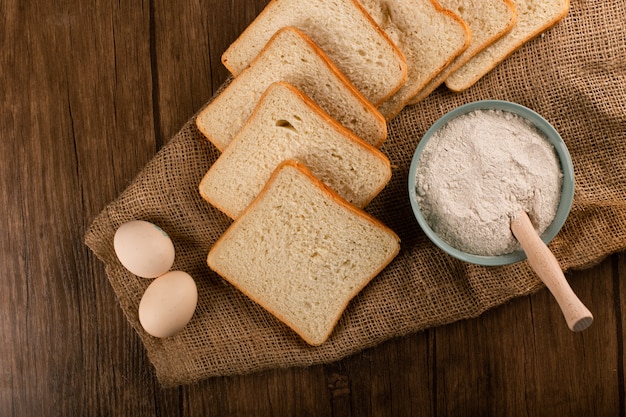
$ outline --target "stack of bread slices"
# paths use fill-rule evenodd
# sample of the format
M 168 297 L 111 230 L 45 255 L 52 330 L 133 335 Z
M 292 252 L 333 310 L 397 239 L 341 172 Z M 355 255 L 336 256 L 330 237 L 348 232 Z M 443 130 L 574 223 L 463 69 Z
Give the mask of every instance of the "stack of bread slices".
M 387 122 L 407 105 L 420 101 L 441 84 L 455 91 L 465 90 L 524 43 L 560 20 L 568 12 L 569 0 L 273 0 L 226 51 L 221 59 L 234 78 L 197 116 L 195 125 L 222 154 L 198 184 L 202 197 L 234 220 L 208 254 L 208 266 L 276 317 L 311 345 L 320 345 L 329 338 L 350 301 L 400 252 L 399 236 L 363 209 L 391 180 L 390 160 L 378 149 L 387 137 Z

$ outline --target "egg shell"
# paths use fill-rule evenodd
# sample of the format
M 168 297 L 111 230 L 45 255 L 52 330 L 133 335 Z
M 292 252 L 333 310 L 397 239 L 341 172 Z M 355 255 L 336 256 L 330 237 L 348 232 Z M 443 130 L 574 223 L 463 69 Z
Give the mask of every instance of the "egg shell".
M 140 302 L 138 310 L 139 320 L 145 331 L 154 337 L 163 338 L 173 336 L 185 327 L 192 318 L 197 304 L 197 287 L 192 277 L 183 271 L 170 271 L 154 280 L 147 288 Z
M 174 263 L 175 253 L 174 245 L 166 232 L 154 224 L 143 220 L 132 220 L 119 227 L 114 236 L 114 250 L 122 265 L 132 273 L 143 278 L 155 278 L 169 271 Z

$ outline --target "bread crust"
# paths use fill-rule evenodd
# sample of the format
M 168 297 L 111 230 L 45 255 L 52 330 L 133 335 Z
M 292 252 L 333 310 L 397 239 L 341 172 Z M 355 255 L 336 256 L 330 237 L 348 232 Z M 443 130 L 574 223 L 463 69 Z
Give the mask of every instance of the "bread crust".
M 389 100 L 379 105 L 379 109 L 388 121 L 396 116 L 409 102 L 418 93 L 439 73 L 451 62 L 469 47 L 471 39 L 471 32 L 467 23 L 454 13 L 444 8 L 435 0 L 428 0 L 428 3 L 431 7 L 433 13 L 446 22 L 446 27 L 460 30 L 463 34 L 462 44 L 455 45 L 455 50 L 445 48 L 445 56 L 441 56 L 446 60 L 438 59 L 435 68 L 429 68 L 428 72 L 420 70 L 411 71 L 414 68 L 419 68 L 420 60 L 424 59 L 423 55 L 411 60 L 407 60 L 407 65 L 409 69 L 407 83 Z M 416 39 L 415 34 L 408 35 L 403 31 L 409 42 Z M 401 3 L 403 0 L 395 0 L 389 3 Z M 394 6 L 385 3 L 389 9 L 393 10 Z M 383 4 L 382 0 L 376 0 L 378 2 Z
M 369 203 L 376 195 L 382 191 L 392 176 L 389 159 L 377 148 L 363 140 L 350 130 L 346 128 L 334 119 L 301 90 L 290 84 L 285 82 L 280 81 L 271 84 L 263 94 L 252 114 L 248 119 L 244 126 L 223 151 L 223 155 L 228 153 L 230 148 L 234 148 L 245 130 L 250 128 L 254 123 L 264 105 L 266 98 L 277 85 L 288 89 L 302 100 L 309 110 L 316 114 L 321 119 L 331 128 L 337 131 L 344 137 L 378 159 L 385 165 L 387 174 L 385 180 L 364 203 L 363 207 Z M 198 186 L 201 197 L 230 217 L 234 219 L 239 216 L 222 205 L 208 194 L 204 192 L 203 184 L 204 180 L 211 171 L 212 166 Z
M 463 53 L 470 46 L 473 36 L 471 30 L 466 22 L 462 19 L 455 13 L 449 10 L 442 7 L 440 3 L 436 0 L 431 0 L 431 2 L 439 12 L 444 14 L 457 21 L 463 28 L 466 34 L 465 42 L 456 52 L 456 54 L 450 56 L 447 62 L 444 63 L 436 72 L 432 74 L 430 78 L 426 80 L 426 84 L 432 80 L 436 75 L 438 73 L 448 66 L 457 57 Z
M 441 72 L 430 81 L 429 84 L 409 100 L 407 104 L 412 105 L 416 104 L 424 99 L 438 87 L 445 82 L 446 77 L 467 62 L 474 56 L 494 43 L 499 39 L 511 31 L 515 24 L 517 19 L 517 12 L 514 3 L 510 0 L 501 0 L 508 8 L 511 13 L 511 17 L 506 25 L 499 31 L 480 45 L 470 54 L 466 53 L 471 45 L 471 41 L 467 49 L 458 56 L 445 67 L 443 68 Z
M 456 84 L 450 83 L 446 79 L 446 85 L 451 91 L 458 92 L 464 91 L 472 86 L 486 74 L 492 70 L 501 63 L 526 44 L 554 26 L 564 18 L 568 14 L 570 4 L 569 0 L 563 0 L 561 7 L 560 12 L 551 19 L 547 21 L 541 26 L 537 28 L 525 37 L 517 41 L 504 55 L 490 63 L 483 71 L 468 79 L 462 84 Z M 512 32 L 510 31 L 503 36 L 509 35 Z M 493 42 L 491 46 L 497 42 Z M 498 40 L 504 39 L 503 37 Z
M 322 344 L 329 338 L 351 300 L 396 257 L 400 249 L 400 240 L 396 233 L 381 222 L 363 210 L 359 209 L 343 199 L 316 177 L 311 172 L 306 166 L 294 160 L 286 160 L 277 167 L 264 187 L 257 197 L 231 225 L 214 244 L 207 257 L 207 265 L 214 271 L 254 302 L 261 306 L 294 331 L 309 345 L 318 346 Z M 341 302 L 340 314 L 333 318 L 328 330 L 319 340 L 315 340 L 302 333 L 296 324 L 270 306 L 259 301 L 257 297 L 245 288 L 230 280 L 228 276 L 212 261 L 212 256 L 222 243 L 229 238 L 232 233 L 236 233 L 237 226 L 248 212 L 252 211 L 263 199 L 282 169 L 290 167 L 296 169 L 305 176 L 328 198 L 353 215 L 358 216 L 384 231 L 394 238 L 397 244 L 390 256 L 382 262 L 376 271 L 360 281 L 360 285 L 356 286 L 352 292 Z
M 287 26 L 274 34 L 268 43 L 264 45 L 261 52 L 244 71 L 250 71 L 250 68 L 262 59 L 262 55 L 269 49 L 275 39 L 280 36 L 282 32 L 291 32 L 306 42 L 325 65 L 327 69 L 338 79 L 355 98 L 378 122 L 381 128 L 382 132 L 378 141 L 375 146 L 380 147 L 386 139 L 388 133 L 385 118 L 371 102 L 366 99 L 328 57 L 319 46 L 301 31 L 295 27 Z M 200 122 L 204 114 L 210 110 L 212 106 L 218 104 L 219 96 L 200 111 L 196 118 L 195 123 L 200 132 L 206 137 L 221 151 L 225 150 L 225 146 L 221 146 L 219 142 L 212 137 L 211 132 L 207 131 Z M 220 93 L 220 95 L 236 87 L 237 77 Z
M 363 7 L 357 0 L 352 0 L 356 7 L 360 9 L 365 16 L 375 28 L 382 37 L 386 39 L 395 51 L 401 58 L 402 71 L 404 75 L 400 83 L 396 86 L 395 90 L 393 90 L 388 94 L 380 99 L 378 103 L 373 103 L 377 106 L 383 103 L 395 95 L 403 86 L 406 82 L 408 77 L 408 67 L 405 56 L 403 53 L 382 28 L 375 22 L 371 16 Z
M 356 9 L 360 11 L 364 18 L 370 23 L 372 27 L 389 45 L 399 59 L 400 69 L 402 76 L 395 87 L 377 101 L 373 101 L 372 105 L 377 106 L 390 98 L 403 86 L 407 78 L 407 66 L 405 56 L 397 46 L 365 10 L 357 0 L 345 0 L 350 2 Z M 278 7 L 278 0 L 272 0 L 260 13 L 251 24 L 247 26 L 241 34 L 229 47 L 222 55 L 221 60 L 222 64 L 227 68 L 232 75 L 238 76 L 240 72 L 236 67 L 229 62 L 228 58 L 229 50 L 236 47 L 242 38 L 247 37 L 253 30 L 253 26 L 264 19 L 265 16 L 269 15 L 273 12 L 273 8 Z M 287 26 L 298 28 L 298 26 L 292 24 Z

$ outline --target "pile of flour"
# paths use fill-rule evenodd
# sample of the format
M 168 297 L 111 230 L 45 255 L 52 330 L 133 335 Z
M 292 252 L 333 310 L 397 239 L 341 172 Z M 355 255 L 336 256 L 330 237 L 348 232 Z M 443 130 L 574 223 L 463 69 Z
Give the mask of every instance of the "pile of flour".
M 562 170 L 554 147 L 529 121 L 512 113 L 496 110 L 477 110 L 452 120 L 434 134 L 425 147 L 419 161 L 416 176 L 418 203 L 426 220 L 435 233 L 452 246 L 466 252 L 479 255 L 500 255 L 518 250 L 519 246 L 510 229 L 511 219 L 522 210 L 527 212 L 537 231 L 541 234 L 553 220 L 559 203 L 562 181 Z

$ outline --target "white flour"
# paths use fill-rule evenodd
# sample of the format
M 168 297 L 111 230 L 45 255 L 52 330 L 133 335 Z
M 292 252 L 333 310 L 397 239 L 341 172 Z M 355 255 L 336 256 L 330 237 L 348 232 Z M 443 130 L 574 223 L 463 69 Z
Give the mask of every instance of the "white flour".
M 555 216 L 561 193 L 562 173 L 559 161 L 553 146 L 529 121 L 511 113 L 494 110 L 477 110 L 452 120 L 436 132 L 425 147 L 421 157 L 416 175 L 418 202 L 424 217 L 435 233 L 452 246 L 466 252 L 481 255 L 496 255 L 508 253 L 520 248 L 510 229 L 511 219 L 521 210 L 526 211 L 538 232 L 543 233 Z

